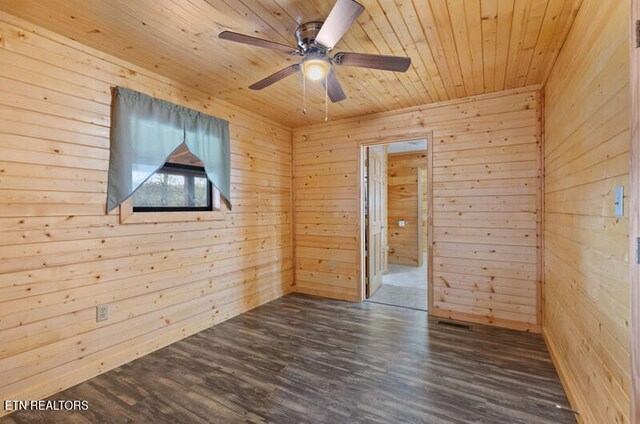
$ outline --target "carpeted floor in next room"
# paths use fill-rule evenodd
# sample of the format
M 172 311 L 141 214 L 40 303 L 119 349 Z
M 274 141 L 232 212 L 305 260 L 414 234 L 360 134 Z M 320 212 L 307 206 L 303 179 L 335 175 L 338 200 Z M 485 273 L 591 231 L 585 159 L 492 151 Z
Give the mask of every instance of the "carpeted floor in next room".
M 414 266 L 391 264 L 388 265 L 388 272 L 383 275 L 382 284 L 378 290 L 367 301 L 378 303 L 424 310 L 427 310 L 427 261 L 426 253 L 421 267 Z

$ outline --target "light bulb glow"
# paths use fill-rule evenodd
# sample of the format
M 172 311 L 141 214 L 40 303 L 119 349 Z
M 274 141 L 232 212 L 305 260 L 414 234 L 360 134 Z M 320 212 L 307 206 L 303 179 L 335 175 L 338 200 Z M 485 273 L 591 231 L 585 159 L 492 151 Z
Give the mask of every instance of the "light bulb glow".
M 303 62 L 304 73 L 305 77 L 311 80 L 317 81 L 325 78 L 329 70 L 329 64 L 327 61 L 319 59 L 311 59 Z

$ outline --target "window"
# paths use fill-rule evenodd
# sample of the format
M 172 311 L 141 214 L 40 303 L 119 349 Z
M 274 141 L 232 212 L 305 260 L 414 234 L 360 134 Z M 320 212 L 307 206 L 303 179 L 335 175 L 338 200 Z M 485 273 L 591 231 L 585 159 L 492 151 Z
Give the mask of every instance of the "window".
M 181 145 L 170 156 L 165 164 L 148 178 L 134 193 L 131 197 L 121 204 L 120 211 L 120 223 L 149 223 L 205 221 L 220 220 L 224 219 L 224 211 L 221 207 L 221 194 L 209 180 L 205 172 L 203 162 L 189 152 L 185 145 Z
M 153 210 L 146 209 L 149 213 L 143 213 L 145 222 L 175 222 L 180 215 L 187 220 L 206 219 L 205 215 L 217 212 L 215 195 L 210 196 L 211 190 L 193 170 L 165 167 L 166 162 L 206 167 L 206 175 L 230 207 L 231 178 L 230 174 L 230 143 L 229 122 L 224 120 L 122 87 L 114 87 L 113 92 L 110 137 L 110 149 L 106 209 L 107 213 L 112 213 L 119 205 L 121 210 L 121 222 L 129 222 L 133 211 L 133 196 L 136 200 L 138 211 L 153 207 L 159 217 L 155 219 Z M 198 163 L 176 161 L 171 158 L 182 150 L 194 157 Z M 138 194 L 134 195 L 148 180 L 146 187 Z M 172 215 L 171 221 L 160 215 Z
M 163 167 L 146 180 L 134 194 L 132 200 L 133 212 L 160 212 L 213 211 L 212 193 L 214 188 L 207 178 L 204 167 L 172 163 L 166 163 Z

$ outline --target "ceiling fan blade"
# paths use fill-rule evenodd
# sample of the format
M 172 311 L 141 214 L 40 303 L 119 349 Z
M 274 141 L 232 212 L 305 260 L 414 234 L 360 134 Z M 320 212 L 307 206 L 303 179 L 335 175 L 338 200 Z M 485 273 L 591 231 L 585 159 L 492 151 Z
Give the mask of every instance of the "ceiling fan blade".
M 405 72 L 409 67 L 411 63 L 411 59 L 406 57 L 389 56 L 354 53 L 344 53 L 340 52 L 335 55 L 333 59 L 335 63 L 347 66 L 352 66 L 391 71 L 400 72 Z
M 291 54 L 298 53 L 298 50 L 288 46 L 278 43 L 250 36 L 229 31 L 224 31 L 219 34 L 219 38 L 222 39 L 255 46 L 282 51 Z
M 255 83 L 248 88 L 255 90 L 260 90 L 269 86 L 276 82 L 281 80 L 297 72 L 300 68 L 300 64 L 294 64 L 275 73 L 267 77 L 262 80 Z
M 343 36 L 349 28 L 364 10 L 362 5 L 353 0 L 337 0 L 334 6 L 321 28 L 315 39 L 317 43 L 331 50 Z
M 332 68 L 327 76 L 326 85 L 327 89 L 327 93 L 332 102 L 337 103 L 347 98 L 337 78 L 335 71 Z M 325 82 L 322 83 L 325 84 Z

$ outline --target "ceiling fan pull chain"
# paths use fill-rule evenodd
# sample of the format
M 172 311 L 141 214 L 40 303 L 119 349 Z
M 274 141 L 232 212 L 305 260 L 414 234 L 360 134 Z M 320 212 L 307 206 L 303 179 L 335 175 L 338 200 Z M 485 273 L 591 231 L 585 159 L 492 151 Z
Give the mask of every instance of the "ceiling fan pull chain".
M 325 85 L 324 83 L 325 89 L 325 118 L 324 123 L 328 122 L 328 75 L 329 74 L 325 75 Z
M 304 74 L 305 73 L 302 73 L 303 89 L 303 104 L 302 111 L 303 115 L 306 115 L 306 78 Z

